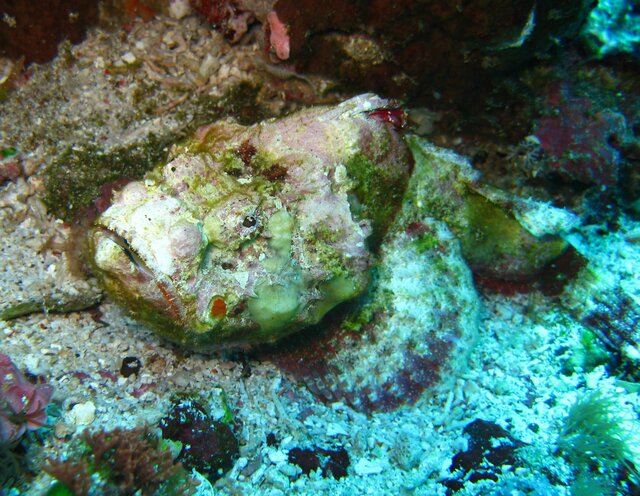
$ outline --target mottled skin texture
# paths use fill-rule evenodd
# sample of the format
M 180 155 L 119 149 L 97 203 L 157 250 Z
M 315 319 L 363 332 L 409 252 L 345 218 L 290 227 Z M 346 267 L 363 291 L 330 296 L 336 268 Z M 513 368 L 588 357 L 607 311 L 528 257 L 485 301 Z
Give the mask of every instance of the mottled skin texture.
M 112 296 L 130 309 L 135 316 L 175 342 L 200 348 L 273 341 L 318 321 L 335 305 L 359 295 L 367 288 L 374 242 L 382 237 L 399 206 L 412 163 L 408 149 L 391 124 L 368 114 L 372 111 L 390 106 L 388 102 L 372 95 L 361 95 L 336 107 L 308 109 L 282 119 L 245 127 L 226 120 L 200 129 L 193 140 L 173 150 L 171 161 L 148 174 L 143 181 L 132 182 L 114 196 L 113 205 L 98 218 L 89 240 L 96 273 Z

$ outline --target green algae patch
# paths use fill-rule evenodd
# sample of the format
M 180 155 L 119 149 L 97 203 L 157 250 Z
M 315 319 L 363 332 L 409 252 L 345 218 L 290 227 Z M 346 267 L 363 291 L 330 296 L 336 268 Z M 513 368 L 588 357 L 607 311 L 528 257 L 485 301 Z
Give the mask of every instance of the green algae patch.
M 349 159 L 345 165 L 349 175 L 354 180 L 354 187 L 352 193 L 355 197 L 355 201 L 352 201 L 352 210 L 357 217 L 372 219 L 373 232 L 369 239 L 370 246 L 377 246 L 388 229 L 393 222 L 395 215 L 401 206 L 407 180 L 407 175 L 394 175 L 379 166 L 364 153 L 356 153 Z
M 346 266 L 342 255 L 334 246 L 322 241 L 315 242 L 316 255 L 318 260 L 324 267 L 328 271 L 335 277 L 348 277 L 350 273 Z
M 354 305 L 355 309 L 346 317 L 342 323 L 342 328 L 347 331 L 357 333 L 361 333 L 369 325 L 373 323 L 375 318 L 390 308 L 393 301 L 393 293 L 387 289 L 378 287 L 379 277 L 377 269 L 373 269 L 371 277 L 372 281 L 369 290 L 360 300 L 358 305 Z
M 496 270 L 506 278 L 517 278 L 534 274 L 562 254 L 567 247 L 567 242 L 557 236 L 535 237 L 522 227 L 520 223 L 502 208 L 478 194 L 470 192 L 467 196 L 466 213 L 468 224 L 466 229 L 460 233 L 463 255 L 474 269 L 479 272 L 495 272 Z
M 422 254 L 422 253 L 436 249 L 440 246 L 440 242 L 438 238 L 434 235 L 429 233 L 424 234 L 414 241 L 414 246 L 418 253 Z
M 180 115 L 181 110 L 176 111 L 177 118 L 186 123 L 182 131 L 174 135 L 160 136 L 152 134 L 138 142 L 107 151 L 92 144 L 68 148 L 54 158 L 44 173 L 46 191 L 45 202 L 51 214 L 68 221 L 73 220 L 79 211 L 89 206 L 102 195 L 101 186 L 122 179 L 134 180 L 138 179 L 167 157 L 170 147 L 192 133 L 199 127 L 217 120 L 225 116 L 232 116 L 240 124 L 250 124 L 267 117 L 266 107 L 260 103 L 261 86 L 246 81 L 232 87 L 221 97 L 212 97 L 204 94 L 199 98 L 193 115 Z M 142 108 L 145 100 L 136 103 Z M 151 108 L 146 114 L 152 113 Z
M 350 272 L 346 265 L 344 255 L 336 248 L 336 244 L 343 234 L 337 231 L 333 231 L 326 226 L 319 225 L 305 237 L 305 242 L 326 271 L 330 273 L 333 277 L 348 277 Z
M 91 207 L 93 202 L 102 195 L 101 186 L 122 179 L 139 179 L 166 156 L 173 139 L 151 135 L 143 142 L 120 148 L 107 152 L 93 145 L 80 148 L 68 148 L 52 161 L 45 171 L 45 203 L 50 213 L 69 222 L 84 208 Z

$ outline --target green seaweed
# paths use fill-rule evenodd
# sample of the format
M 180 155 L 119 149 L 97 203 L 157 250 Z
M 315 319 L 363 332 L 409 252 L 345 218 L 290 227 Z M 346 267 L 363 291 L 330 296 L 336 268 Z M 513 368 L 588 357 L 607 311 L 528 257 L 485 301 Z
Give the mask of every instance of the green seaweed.
M 614 478 L 619 471 L 625 469 L 635 480 L 639 477 L 634 464 L 634 454 L 631 448 L 631 432 L 624 426 L 619 404 L 621 399 L 595 390 L 582 395 L 573 405 L 564 421 L 558 441 L 561 454 L 576 468 L 576 488 L 581 487 L 583 481 L 591 478 L 604 476 L 611 487 L 615 484 Z M 573 494 L 584 494 L 578 490 Z
M 66 460 L 49 460 L 43 469 L 57 481 L 48 489 L 47 496 L 80 496 L 88 494 L 142 494 L 151 496 L 180 495 L 186 496 L 194 493 L 196 482 L 180 463 L 177 463 L 168 443 L 156 435 L 151 433 L 147 426 L 131 429 L 116 428 L 112 431 L 83 432 L 82 436 L 74 442 Z
M 74 492 L 64 484 L 58 481 L 50 487 L 45 496 L 76 496 Z
M 227 424 L 231 424 L 235 420 L 235 416 L 232 409 L 229 405 L 227 394 L 224 390 L 221 390 L 220 395 L 219 394 L 221 404 L 224 411 L 224 414 L 220 421 Z
M 373 267 L 370 272 L 370 283 L 367 292 L 360 297 L 352 306 L 353 310 L 345 317 L 342 323 L 342 328 L 347 331 L 359 333 L 369 324 L 373 321 L 375 317 L 386 310 L 391 307 L 392 292 L 387 289 L 381 289 L 378 284 L 380 275 L 378 267 Z
M 338 277 L 348 277 L 353 276 L 346 266 L 344 258 L 336 247 L 323 240 L 322 238 L 318 238 L 318 239 L 313 246 L 316 251 L 316 256 L 321 263 L 324 269 L 330 272 L 333 278 Z
M 18 152 L 16 148 L 12 147 L 8 147 L 0 149 L 0 159 L 10 158 L 11 157 L 16 156 Z
M 352 211 L 359 217 L 366 218 L 372 221 L 373 232 L 368 241 L 369 245 L 373 247 L 377 246 L 392 223 L 402 203 L 407 178 L 403 176 L 394 177 L 387 173 L 367 156 L 361 153 L 356 153 L 345 164 L 349 175 L 354 181 L 355 185 L 353 191 L 357 201 L 352 203 Z
M 432 234 L 426 233 L 416 239 L 413 243 L 416 250 L 421 254 L 434 249 L 440 246 L 440 242 L 436 236 Z
M 101 185 L 123 178 L 138 179 L 166 156 L 168 149 L 174 138 L 156 136 L 152 134 L 144 141 L 107 152 L 92 144 L 82 148 L 69 147 L 52 161 L 45 171 L 45 203 L 51 214 L 70 222 L 84 208 L 90 206 L 101 194 Z

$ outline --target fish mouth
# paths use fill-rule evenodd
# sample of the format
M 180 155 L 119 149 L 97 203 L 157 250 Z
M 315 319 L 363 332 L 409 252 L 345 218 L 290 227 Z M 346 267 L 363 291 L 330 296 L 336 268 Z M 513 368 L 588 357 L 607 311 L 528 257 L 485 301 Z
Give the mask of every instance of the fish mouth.
M 182 323 L 183 319 L 180 302 L 172 280 L 168 277 L 159 278 L 150 268 L 143 258 L 139 254 L 130 244 L 126 238 L 115 231 L 104 226 L 95 226 L 96 232 L 119 247 L 130 262 L 143 277 L 145 281 L 140 281 L 141 285 L 154 287 L 155 301 L 162 305 L 164 312 L 176 322 Z
M 150 269 L 146 263 L 142 258 L 130 245 L 127 239 L 113 230 L 103 226 L 96 226 L 96 230 L 105 237 L 120 247 L 124 254 L 135 267 L 149 277 L 154 278 L 153 272 Z

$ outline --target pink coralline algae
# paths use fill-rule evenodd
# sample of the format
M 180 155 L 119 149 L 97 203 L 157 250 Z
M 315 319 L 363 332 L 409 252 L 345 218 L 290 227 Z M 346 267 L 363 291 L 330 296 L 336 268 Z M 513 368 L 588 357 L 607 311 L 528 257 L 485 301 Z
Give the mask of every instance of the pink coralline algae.
M 534 134 L 539 141 L 549 160 L 547 166 L 548 172 L 555 172 L 566 179 L 586 184 L 594 184 L 600 186 L 612 186 L 617 183 L 620 165 L 620 155 L 618 148 L 627 133 L 626 119 L 622 115 L 612 111 L 595 109 L 589 99 L 572 96 L 566 87 L 553 87 L 547 100 L 554 110 L 552 114 L 540 119 Z
M 34 385 L 20 372 L 7 355 L 0 354 L 0 443 L 12 444 L 18 441 L 27 430 L 34 430 L 44 426 L 47 419 L 46 408 L 51 399 L 53 388 L 47 384 Z
M 270 44 L 276 55 L 281 60 L 287 60 L 290 55 L 290 42 L 286 26 L 278 17 L 277 12 L 273 11 L 267 15 L 267 19 L 269 26 L 269 38 Z

